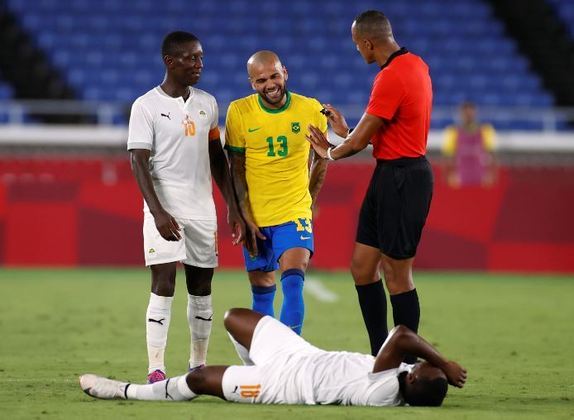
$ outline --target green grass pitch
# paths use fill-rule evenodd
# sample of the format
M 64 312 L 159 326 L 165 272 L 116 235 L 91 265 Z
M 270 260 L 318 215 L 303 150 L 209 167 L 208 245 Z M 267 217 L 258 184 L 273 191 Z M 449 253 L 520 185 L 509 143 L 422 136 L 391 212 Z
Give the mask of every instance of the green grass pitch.
M 451 388 L 442 408 L 381 408 L 318 406 L 265 406 L 232 404 L 209 397 L 202 397 L 192 402 L 172 403 L 93 400 L 81 392 L 76 379 L 79 374 L 89 372 L 142 382 L 145 378 L 146 366 L 144 317 L 149 290 L 149 273 L 143 269 L 31 270 L 1 269 L 0 274 L 0 417 L 4 419 L 135 419 L 139 418 L 230 419 L 290 419 L 302 417 L 317 419 L 444 418 L 572 418 L 574 414 L 574 278 L 562 276 L 525 276 L 443 273 L 417 273 L 415 278 L 422 306 L 421 333 L 449 357 L 468 367 L 468 385 L 462 390 Z M 326 349 L 368 352 L 368 343 L 351 278 L 347 273 L 314 272 L 309 275 L 338 297 L 335 302 L 322 301 L 313 294 L 306 293 L 306 321 L 303 333 L 310 342 Z M 221 324 L 226 308 L 250 305 L 249 287 L 244 273 L 219 271 L 215 276 L 213 289 L 215 316 L 208 362 L 212 364 L 235 364 L 239 362 Z M 189 334 L 185 317 L 185 285 L 180 271 L 166 356 L 169 374 L 179 374 L 185 371 L 189 348 Z

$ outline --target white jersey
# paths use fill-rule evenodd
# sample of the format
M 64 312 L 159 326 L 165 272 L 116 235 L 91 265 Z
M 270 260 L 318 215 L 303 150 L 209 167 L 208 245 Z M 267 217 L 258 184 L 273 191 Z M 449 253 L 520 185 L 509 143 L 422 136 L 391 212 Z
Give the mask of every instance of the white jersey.
M 312 345 L 273 318 L 266 316 L 260 320 L 256 326 L 247 359 L 242 353 L 240 346 L 234 342 L 240 356 L 248 366 L 231 366 L 226 370 L 222 380 L 222 386 L 225 398 L 229 401 L 248 403 L 275 404 L 330 404 L 372 406 L 399 406 L 403 401 L 400 394 L 398 376 L 402 371 L 411 371 L 412 365 L 401 364 L 398 368 L 372 373 L 375 358 L 370 355 L 340 351 L 324 351 Z
M 127 149 L 145 149 L 151 151 L 149 167 L 155 190 L 161 204 L 174 217 L 199 220 L 215 220 L 216 216 L 213 198 L 208 143 L 210 139 L 218 138 L 218 108 L 215 98 L 202 90 L 190 87 L 190 95 L 186 102 L 180 97 L 176 98 L 170 97 L 158 86 L 137 99 L 131 108 Z M 147 204 L 144 199 L 144 211 L 149 212 Z
M 372 406 L 397 406 L 403 402 L 399 392 L 398 375 L 403 371 L 410 369 L 409 365 L 402 365 L 398 368 L 372 373 L 375 358 L 370 355 L 346 352 L 330 352 L 324 351 L 310 357 L 306 367 L 313 394 L 313 401 L 318 404 L 330 404 Z

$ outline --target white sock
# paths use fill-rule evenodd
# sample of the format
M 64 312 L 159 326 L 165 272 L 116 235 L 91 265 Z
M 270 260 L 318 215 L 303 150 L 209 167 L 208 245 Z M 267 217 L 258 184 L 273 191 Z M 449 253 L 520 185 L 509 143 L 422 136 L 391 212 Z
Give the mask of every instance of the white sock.
M 171 315 L 171 305 L 174 297 L 167 297 L 161 296 L 151 293 L 149 303 L 146 314 L 146 338 L 149 364 L 148 367 L 148 374 L 158 369 L 166 372 L 164 360 L 164 355 L 167 342 L 167 338 Z
M 133 384 L 129 384 L 126 391 L 127 399 L 138 400 L 152 400 L 159 401 L 164 400 L 183 401 L 190 400 L 198 396 L 190 389 L 185 381 L 188 374 L 145 385 Z
M 232 335 L 228 332 L 228 335 L 235 348 L 237 353 L 239 357 L 242 361 L 244 365 L 249 366 L 253 366 L 254 362 L 250 359 L 249 355 L 249 351 L 242 345 L 237 341 L 236 341 Z
M 188 303 L 187 312 L 188 322 L 191 334 L 191 349 L 189 363 L 189 367 L 192 368 L 206 364 L 206 360 L 210 334 L 211 333 L 213 312 L 211 295 L 205 296 L 194 296 L 188 294 Z

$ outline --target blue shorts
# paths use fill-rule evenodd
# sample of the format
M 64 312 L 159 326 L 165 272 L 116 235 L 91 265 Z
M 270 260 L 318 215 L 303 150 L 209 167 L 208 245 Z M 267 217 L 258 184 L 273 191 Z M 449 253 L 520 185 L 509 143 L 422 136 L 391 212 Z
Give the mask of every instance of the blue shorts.
M 279 267 L 278 261 L 282 254 L 286 251 L 293 248 L 304 248 L 309 250 L 313 255 L 314 249 L 314 241 L 312 229 L 312 223 L 310 219 L 300 218 L 294 221 L 274 226 L 260 228 L 260 230 L 266 238 L 266 240 L 257 239 L 258 255 L 252 258 L 244 246 L 243 251 L 246 269 L 248 272 L 258 270 L 267 272 L 276 271 Z

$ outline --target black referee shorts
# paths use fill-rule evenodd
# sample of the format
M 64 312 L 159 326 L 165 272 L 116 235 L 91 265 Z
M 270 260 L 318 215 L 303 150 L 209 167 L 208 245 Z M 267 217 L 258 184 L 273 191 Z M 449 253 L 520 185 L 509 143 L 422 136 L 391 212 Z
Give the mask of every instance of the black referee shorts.
M 431 202 L 433 189 L 433 175 L 431 165 L 424 156 L 417 158 L 403 158 L 392 160 L 379 160 L 375 169 L 361 208 L 356 239 L 357 242 L 380 249 L 383 254 L 395 259 L 405 259 L 414 257 L 429 210 Z

